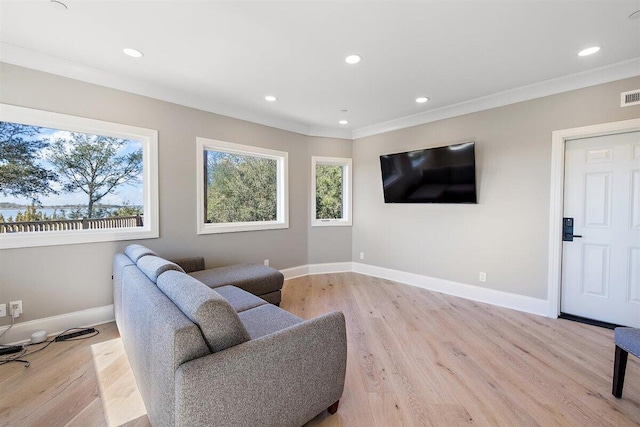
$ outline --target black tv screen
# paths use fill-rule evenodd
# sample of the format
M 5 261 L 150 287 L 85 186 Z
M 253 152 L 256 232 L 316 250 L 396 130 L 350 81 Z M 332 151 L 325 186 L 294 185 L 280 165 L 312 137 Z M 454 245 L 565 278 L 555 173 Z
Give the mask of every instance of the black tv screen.
M 380 156 L 385 203 L 477 203 L 475 168 L 475 142 L 470 142 L 448 146 L 424 149 L 401 153 Z

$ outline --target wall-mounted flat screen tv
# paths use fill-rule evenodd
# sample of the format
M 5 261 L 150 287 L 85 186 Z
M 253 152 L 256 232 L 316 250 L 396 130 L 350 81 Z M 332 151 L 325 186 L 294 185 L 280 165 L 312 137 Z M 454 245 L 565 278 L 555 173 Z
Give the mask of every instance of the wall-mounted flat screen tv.
M 475 141 L 450 146 L 431 148 L 380 156 L 385 203 L 477 203 L 475 164 Z

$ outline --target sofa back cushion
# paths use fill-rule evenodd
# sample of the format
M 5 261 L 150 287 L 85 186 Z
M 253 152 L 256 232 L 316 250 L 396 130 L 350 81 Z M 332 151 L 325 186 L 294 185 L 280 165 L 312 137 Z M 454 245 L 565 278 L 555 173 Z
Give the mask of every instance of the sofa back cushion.
M 152 426 L 175 426 L 175 373 L 180 364 L 211 354 L 198 326 L 189 320 L 182 312 L 140 269 L 133 265 L 126 265 L 123 270 L 121 281 L 121 298 L 115 302 L 117 311 L 121 312 L 121 321 L 118 325 L 127 354 L 127 358 L 135 375 L 138 388 L 143 398 Z
M 211 353 L 223 350 L 250 340 L 249 334 L 231 305 L 220 295 L 212 289 L 192 277 L 177 271 L 167 271 L 159 276 L 157 284 L 167 297 L 192 321 L 199 326 Z
M 148 255 L 152 255 L 157 256 L 157 254 L 153 251 L 144 246 L 137 244 L 132 244 L 125 247 L 124 253 L 135 263 L 141 258 Z
M 150 255 L 151 256 L 145 256 L 139 259 L 136 263 L 138 267 L 152 282 L 157 283 L 158 277 L 163 273 L 167 271 L 173 270 L 184 273 L 184 270 L 176 264 L 159 257 Z

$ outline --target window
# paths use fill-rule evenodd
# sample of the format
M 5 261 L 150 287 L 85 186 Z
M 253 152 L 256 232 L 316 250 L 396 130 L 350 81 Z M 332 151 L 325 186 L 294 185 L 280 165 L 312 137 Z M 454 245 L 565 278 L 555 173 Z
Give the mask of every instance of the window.
M 202 138 L 197 138 L 197 150 L 198 234 L 220 233 L 244 231 L 288 228 L 288 153 L 284 152 Z
M 352 226 L 351 207 L 351 169 L 352 163 L 351 159 L 344 158 L 312 157 L 311 197 L 312 207 L 312 226 Z
M 157 131 L 153 130 L 7 105 L 0 103 L 0 248 L 13 248 L 152 238 L 158 238 L 157 155 Z

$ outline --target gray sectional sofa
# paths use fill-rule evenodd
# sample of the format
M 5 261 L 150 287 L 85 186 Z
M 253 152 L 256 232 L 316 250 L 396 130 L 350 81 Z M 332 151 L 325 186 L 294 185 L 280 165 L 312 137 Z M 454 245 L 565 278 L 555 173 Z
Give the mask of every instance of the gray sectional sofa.
M 151 423 L 155 426 L 300 426 L 328 408 L 333 414 L 343 391 L 346 365 L 346 336 L 344 315 L 338 311 L 305 321 L 238 287 L 222 285 L 213 289 L 189 275 L 177 264 L 163 259 L 141 245 L 129 245 L 124 253 L 114 256 L 113 273 L 115 317 L 117 325 Z

